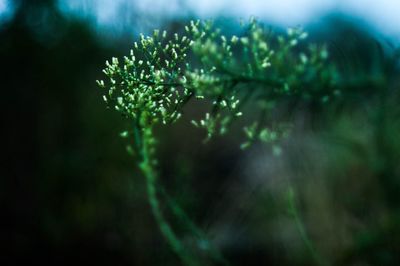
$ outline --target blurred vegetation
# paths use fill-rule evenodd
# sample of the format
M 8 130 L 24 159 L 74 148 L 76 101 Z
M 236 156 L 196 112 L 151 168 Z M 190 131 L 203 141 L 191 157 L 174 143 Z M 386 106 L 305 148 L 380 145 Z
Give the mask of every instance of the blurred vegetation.
M 201 145 L 204 134 L 189 125 L 190 117 L 198 117 L 204 107 L 195 105 L 187 108 L 185 118 L 172 128 L 160 129 L 160 149 L 159 154 L 162 183 L 171 196 L 203 230 L 233 265 L 313 265 L 317 262 L 302 238 L 300 227 L 306 234 L 311 247 L 322 263 L 330 265 L 397 265 L 400 260 L 400 217 L 399 204 L 400 168 L 399 72 L 398 49 L 349 19 L 335 15 L 326 19 L 328 24 L 309 29 L 312 41 L 327 43 L 331 56 L 344 78 L 351 82 L 352 90 L 341 103 L 323 111 L 312 106 L 296 106 L 290 114 L 295 122 L 295 134 L 281 143 L 282 153 L 280 157 L 273 156 L 273 148 L 263 145 L 255 145 L 248 151 L 240 151 L 241 125 L 234 127 L 229 135 Z M 0 52 L 3 95 L 1 104 L 5 111 L 3 129 L 5 133 L 4 172 L 0 181 L 1 223 L 3 244 L 7 247 L 0 252 L 0 265 L 42 264 L 137 265 L 179 265 L 179 261 L 160 235 L 147 203 L 145 184 L 132 159 L 124 150 L 125 141 L 117 137 L 128 122 L 115 113 L 103 108 L 102 95 L 94 81 L 102 76 L 100 72 L 106 58 L 128 54 L 132 39 L 126 36 L 109 40 L 96 34 L 87 21 L 65 16 L 57 8 L 53 0 L 15 1 L 19 6 L 13 19 L 2 25 L 0 33 Z M 175 30 L 182 23 L 175 20 L 163 28 Z M 191 244 L 191 236 L 187 235 L 184 240 Z M 179 229 L 179 221 L 173 221 L 173 225 Z

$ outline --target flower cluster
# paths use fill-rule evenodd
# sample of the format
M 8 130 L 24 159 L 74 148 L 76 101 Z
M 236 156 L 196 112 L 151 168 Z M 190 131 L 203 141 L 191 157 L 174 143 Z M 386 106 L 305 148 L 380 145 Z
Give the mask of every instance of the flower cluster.
M 273 115 L 281 104 L 291 100 L 316 102 L 322 104 L 341 94 L 335 88 L 335 69 L 327 63 L 328 52 L 324 46 L 308 45 L 303 41 L 308 35 L 299 28 L 288 29 L 286 34 L 277 36 L 253 19 L 236 34 L 222 35 L 222 30 L 214 26 L 212 22 L 191 21 L 185 28 L 185 34 L 169 34 L 165 31 L 154 30 L 152 37 L 141 35 L 139 41 L 135 42 L 129 55 L 122 59 L 112 58 L 103 71 L 108 81 L 98 80 L 98 84 L 105 92 L 103 97 L 108 105 L 133 120 L 133 129 L 122 133 L 121 137 L 133 137 L 135 146 L 127 150 L 139 155 L 138 165 L 146 179 L 149 203 L 153 214 L 162 234 L 172 249 L 180 258 L 185 265 L 205 265 L 197 262 L 193 255 L 185 251 L 184 246 L 164 215 L 157 195 L 158 179 L 154 125 L 173 123 L 181 117 L 183 107 L 192 99 L 208 103 L 210 108 L 199 121 L 192 120 L 192 125 L 207 130 L 207 139 L 217 135 L 226 134 L 234 121 L 243 117 L 248 113 L 251 118 L 255 115 L 259 119 L 243 119 L 251 122 L 242 123 L 246 140 L 240 145 L 243 149 L 258 141 L 273 143 L 287 136 L 290 130 L 290 123 L 279 118 L 277 122 Z M 210 249 L 210 255 L 213 260 L 227 264 L 217 250 Z M 273 152 L 279 156 L 280 148 L 274 143 Z M 246 106 L 251 99 L 251 106 Z M 196 228 L 191 223 L 190 228 Z
M 233 121 L 242 116 L 245 111 L 246 101 L 251 98 L 256 100 L 252 108 L 264 115 L 257 123 L 257 136 L 266 131 L 271 132 L 275 129 L 265 127 L 269 113 L 277 103 L 291 99 L 323 103 L 340 95 L 340 91 L 335 90 L 335 68 L 327 63 L 328 53 L 326 47 L 306 44 L 307 33 L 299 28 L 289 28 L 285 34 L 276 35 L 252 18 L 249 23 L 243 26 L 241 31 L 235 35 L 223 35 L 221 30 L 210 21 L 191 21 L 185 28 L 185 33 L 181 37 L 176 33 L 169 36 L 166 31 L 155 30 L 152 36 L 140 36 L 140 41 L 134 44 L 129 57 L 124 57 L 121 64 L 117 58 L 113 58 L 111 63 L 107 62 L 104 72 L 109 78 L 108 85 L 103 81 L 98 81 L 99 86 L 108 89 L 108 93 L 104 96 L 106 102 L 129 117 L 138 120 L 144 119 L 148 123 L 153 124 L 160 121 L 164 124 L 174 122 L 181 116 L 182 108 L 192 97 L 207 101 L 213 106 L 200 121 L 191 121 L 195 126 L 206 129 L 208 139 L 216 134 L 225 134 Z M 278 138 L 262 138 L 260 139 L 273 141 Z
M 104 80 L 97 81 L 98 85 L 104 89 L 108 89 L 108 93 L 104 95 L 104 99 L 108 104 L 129 117 L 136 119 L 145 118 L 146 122 L 152 124 L 161 120 L 164 123 L 176 121 L 181 115 L 180 111 L 180 107 L 192 94 L 185 85 L 186 81 L 183 68 L 186 57 L 192 41 L 185 36 L 180 37 L 175 33 L 172 39 L 168 39 L 166 30 L 161 33 L 156 29 L 152 36 L 145 37 L 141 34 L 139 43 L 135 42 L 133 48 L 130 52 L 130 56 L 125 56 L 121 64 L 117 58 L 112 58 L 111 63 L 106 62 L 106 67 L 103 71 L 109 79 L 109 86 L 106 87 Z

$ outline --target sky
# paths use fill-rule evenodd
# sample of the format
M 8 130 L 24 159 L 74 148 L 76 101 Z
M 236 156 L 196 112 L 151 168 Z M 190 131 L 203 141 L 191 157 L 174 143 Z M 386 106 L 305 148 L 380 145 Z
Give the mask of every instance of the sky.
M 382 33 L 388 35 L 400 37 L 400 0 L 284 0 L 58 0 L 59 7 L 63 12 L 92 17 L 99 26 L 122 25 L 127 18 L 130 9 L 133 15 L 148 14 L 155 20 L 162 18 L 185 16 L 189 14 L 201 18 L 211 18 L 221 15 L 242 18 L 253 16 L 265 21 L 285 26 L 291 26 L 308 23 L 331 11 L 336 11 L 357 16 Z M 12 7 L 10 0 L 0 0 L 0 17 L 3 21 L 12 16 Z
M 12 17 L 13 13 L 13 9 L 12 5 L 11 5 L 9 0 L 0 0 L 0 24 L 2 21 L 6 21 L 8 20 Z

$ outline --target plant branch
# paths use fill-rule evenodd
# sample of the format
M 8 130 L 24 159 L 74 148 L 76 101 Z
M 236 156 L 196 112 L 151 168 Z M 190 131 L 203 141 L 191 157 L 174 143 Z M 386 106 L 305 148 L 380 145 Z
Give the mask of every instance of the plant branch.
M 294 190 L 292 186 L 289 186 L 288 196 L 289 204 L 289 211 L 293 218 L 295 222 L 298 231 L 302 240 L 306 246 L 310 253 L 312 257 L 315 261 L 317 265 L 323 266 L 327 266 L 328 265 L 318 253 L 315 248 L 311 240 L 308 235 L 305 227 L 300 217 L 297 209 L 295 203 L 295 195 Z
M 154 167 L 154 160 L 152 157 L 152 127 L 145 127 L 147 128 L 142 128 L 143 132 L 143 136 L 141 150 L 142 160 L 139 165 L 142 172 L 146 178 L 148 199 L 154 217 L 163 236 L 169 245 L 176 254 L 181 260 L 184 265 L 191 266 L 197 266 L 197 263 L 184 247 L 183 245 L 164 216 L 160 207 L 160 204 L 157 195 L 156 183 L 157 181 L 157 172 Z

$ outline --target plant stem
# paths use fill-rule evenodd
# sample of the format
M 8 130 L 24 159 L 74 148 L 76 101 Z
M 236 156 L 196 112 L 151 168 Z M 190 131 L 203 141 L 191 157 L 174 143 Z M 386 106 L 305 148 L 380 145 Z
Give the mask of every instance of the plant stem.
M 166 198 L 167 202 L 171 209 L 174 215 L 181 220 L 190 231 L 201 241 L 205 241 L 206 245 L 205 247 L 209 252 L 212 259 L 219 263 L 219 265 L 230 266 L 229 262 L 225 259 L 221 252 L 208 240 L 206 234 L 199 228 L 195 224 L 187 215 L 184 210 L 182 210 L 180 206 L 172 199 L 170 197 L 162 187 L 160 190 L 161 194 Z
M 196 266 L 198 265 L 193 258 L 184 247 L 182 243 L 176 235 L 164 216 L 160 207 L 160 204 L 157 195 L 156 183 L 157 181 L 157 173 L 154 167 L 155 165 L 154 160 L 152 157 L 153 152 L 152 149 L 153 143 L 152 128 L 150 127 L 143 128 L 141 151 L 141 155 L 142 159 L 140 164 L 140 168 L 146 179 L 148 200 L 151 207 L 152 212 L 157 224 L 163 236 L 168 244 L 181 260 L 184 265 L 191 266 Z
M 295 194 L 293 189 L 290 185 L 288 192 L 289 207 L 289 211 L 295 221 L 296 226 L 301 238 L 317 265 L 324 266 L 328 265 L 325 261 L 316 250 L 312 242 L 307 233 L 304 225 L 300 217 L 297 209 L 295 203 Z

